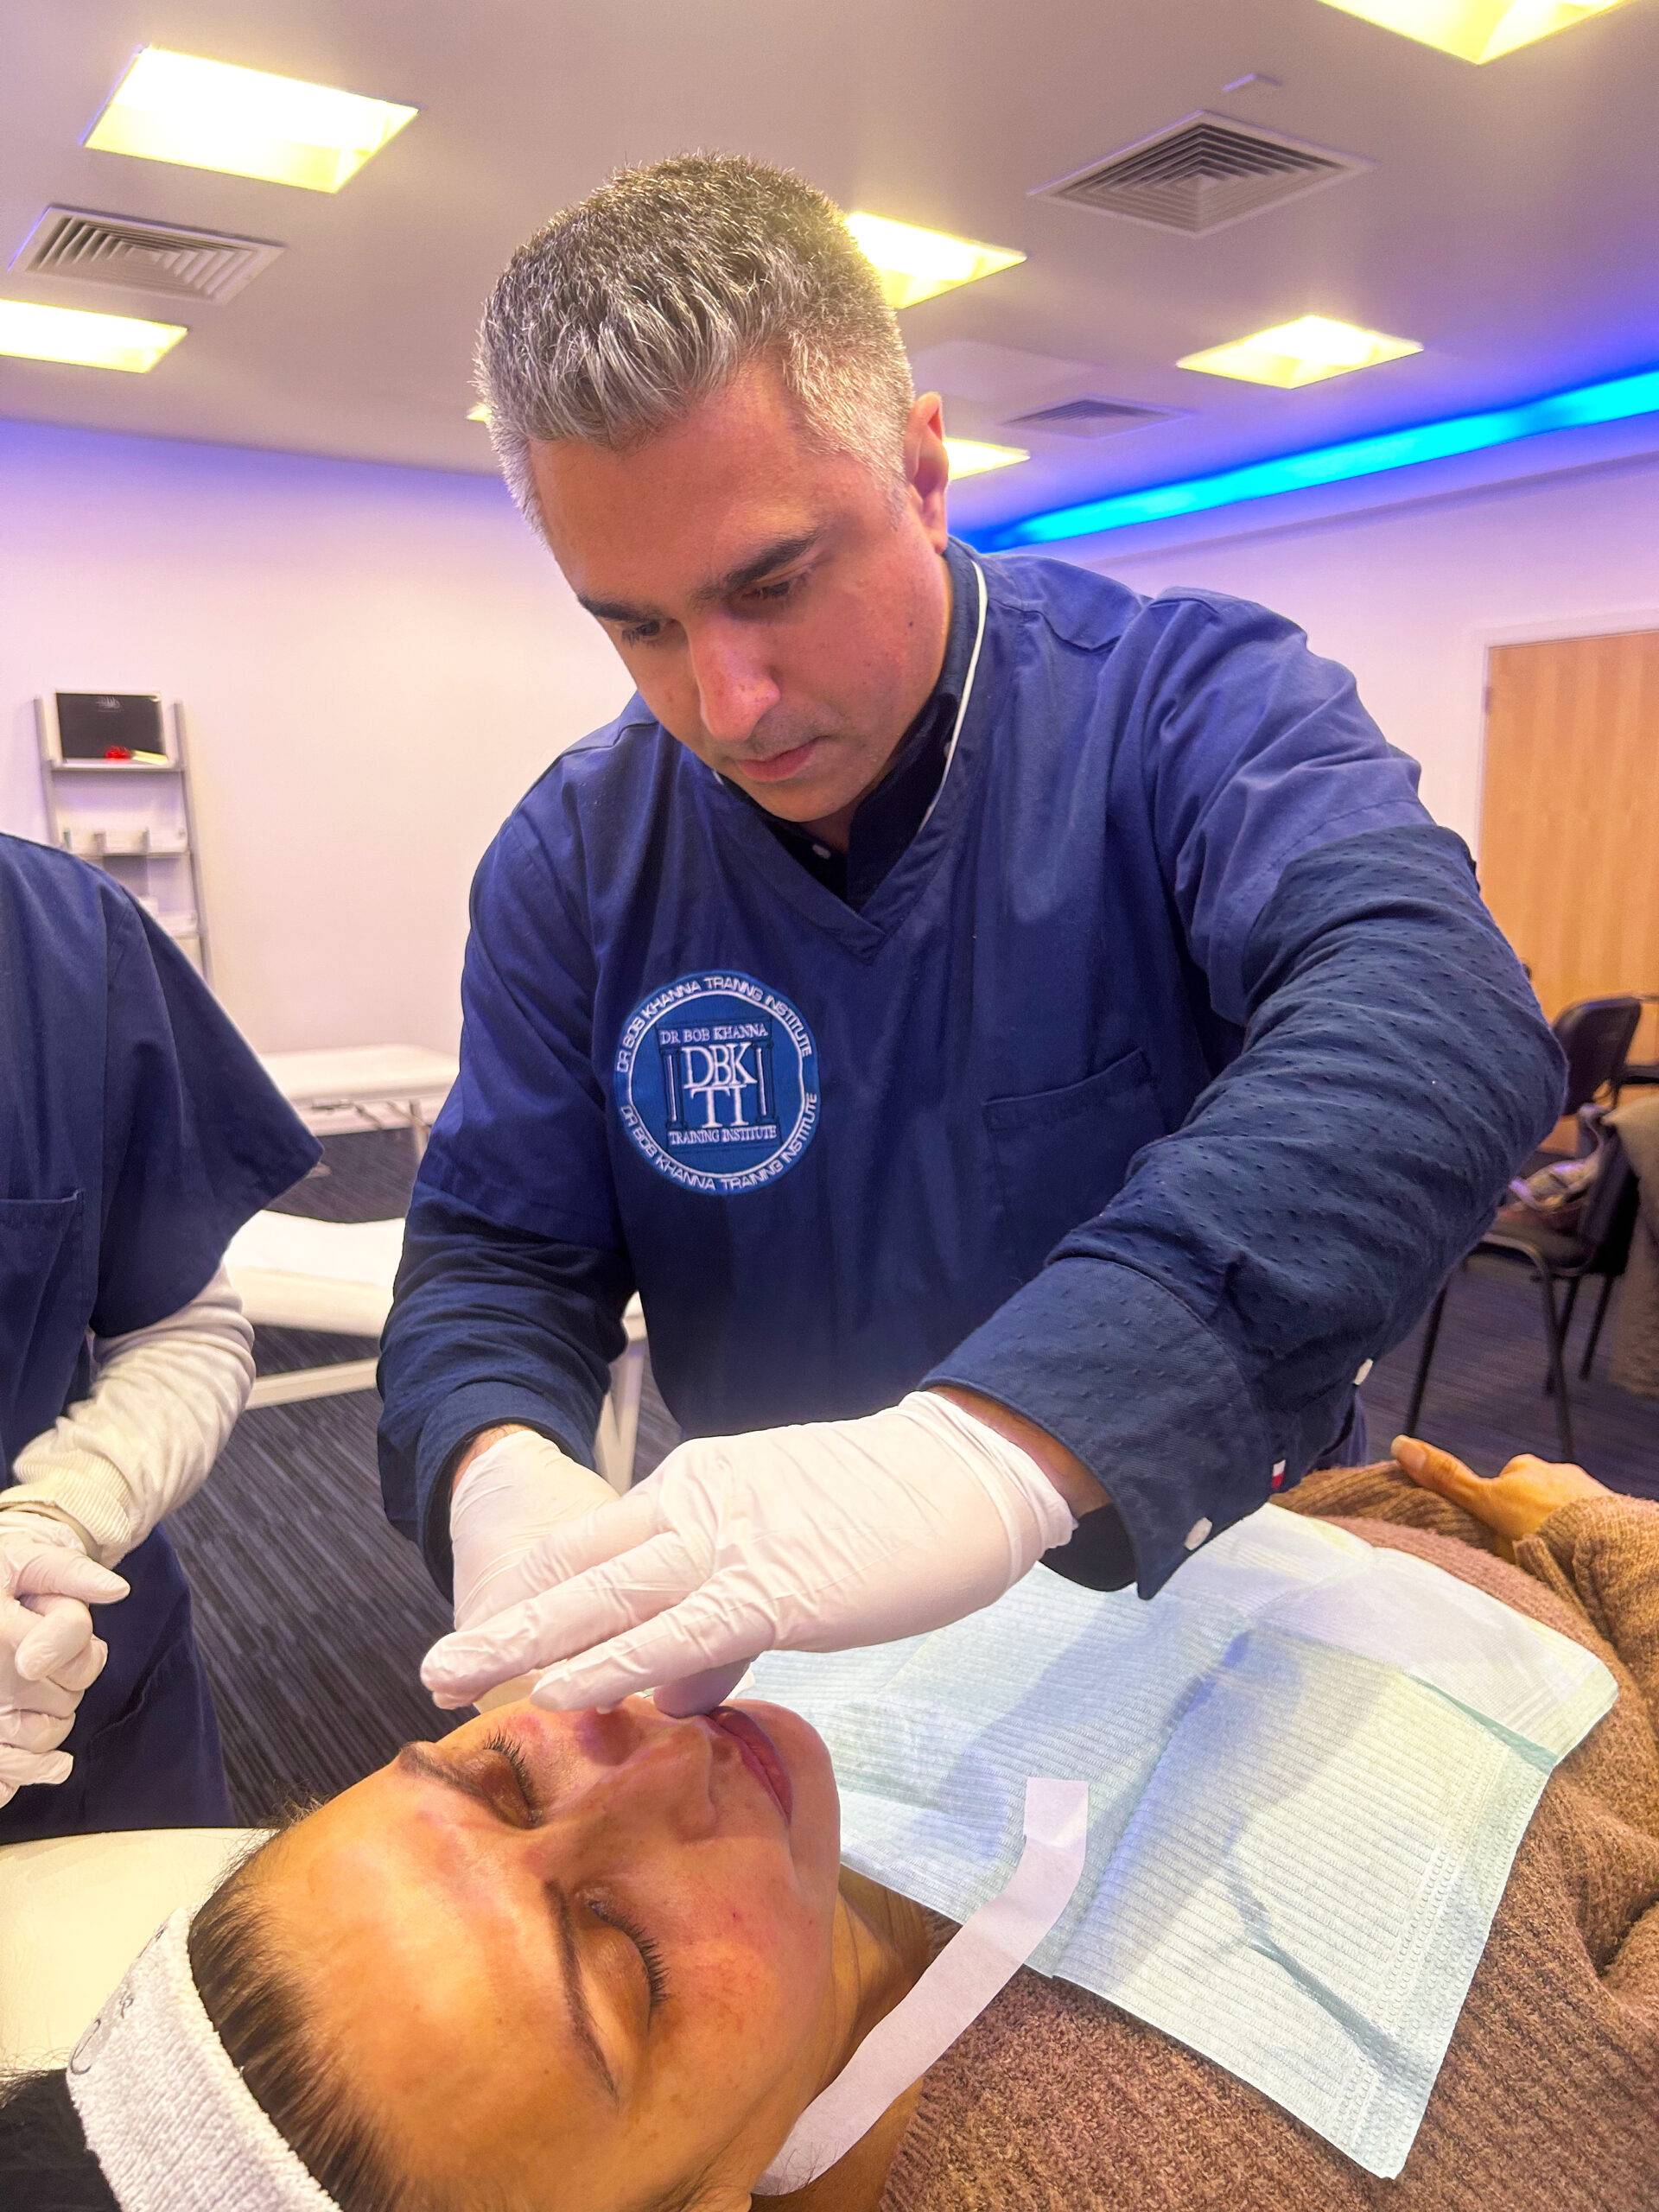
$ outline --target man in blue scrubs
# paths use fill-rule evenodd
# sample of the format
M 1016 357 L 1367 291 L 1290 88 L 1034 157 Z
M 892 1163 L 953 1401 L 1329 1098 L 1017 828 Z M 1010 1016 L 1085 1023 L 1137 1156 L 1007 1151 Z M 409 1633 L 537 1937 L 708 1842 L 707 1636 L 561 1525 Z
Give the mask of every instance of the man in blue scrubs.
M 63 854 L 0 835 L 0 1843 L 90 1830 L 226 1823 L 230 1816 L 213 1708 L 192 1636 L 189 1593 L 158 1518 L 201 1481 L 245 1400 L 251 1373 L 250 1335 L 220 1266 L 228 1239 L 246 1218 L 307 1172 L 318 1150 L 179 949 L 108 876 Z
M 830 205 L 798 181 L 739 159 L 689 157 L 620 176 L 521 248 L 491 301 L 479 356 L 498 452 L 521 503 L 638 688 L 614 722 L 563 754 L 510 817 L 477 874 L 460 1077 L 423 1163 L 384 1357 L 383 1480 L 390 1512 L 456 1592 L 459 1629 L 429 1660 L 426 1680 L 449 1702 L 537 1666 L 543 1702 L 576 1706 L 713 1669 L 713 1695 L 747 1652 L 774 1643 L 815 1649 L 912 1632 L 989 1601 L 1039 1557 L 1086 1580 L 1155 1592 L 1196 1547 L 1316 1465 L 1363 1454 L 1356 1378 L 1410 1327 L 1557 1111 L 1559 1058 L 1518 966 L 1481 905 L 1466 849 L 1421 808 L 1414 764 L 1385 745 L 1341 670 L 1274 613 L 1200 590 L 1145 600 L 1096 574 L 1044 558 L 981 558 L 948 537 L 938 400 L 913 395 L 892 317 Z M 629 1498 L 592 1512 L 591 1441 L 624 1300 L 640 1289 L 662 1393 L 690 1440 Z

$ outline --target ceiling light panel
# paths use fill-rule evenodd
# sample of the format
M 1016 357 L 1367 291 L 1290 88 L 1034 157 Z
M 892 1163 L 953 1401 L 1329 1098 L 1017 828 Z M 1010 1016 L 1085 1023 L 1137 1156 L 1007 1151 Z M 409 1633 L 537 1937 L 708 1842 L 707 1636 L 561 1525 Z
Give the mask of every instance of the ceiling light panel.
M 1471 62 L 1482 64 L 1623 4 L 1623 0 L 1325 0 L 1325 3 Z
M 16 301 L 0 300 L 0 354 L 137 373 L 148 372 L 187 334 L 186 327 L 119 315 Z
M 91 149 L 335 193 L 414 118 L 416 109 L 300 80 L 153 47 L 140 51 L 85 141 Z
M 856 243 L 878 271 L 884 296 L 893 309 L 900 309 L 1018 264 L 1027 258 L 1023 253 L 935 232 L 868 213 L 854 211 L 844 219 Z
M 1014 447 L 947 435 L 944 441 L 952 481 L 1026 462 L 1031 457 L 1027 450 Z
M 1419 343 L 1363 328 L 1313 314 L 1182 358 L 1178 367 L 1289 390 L 1421 352 Z

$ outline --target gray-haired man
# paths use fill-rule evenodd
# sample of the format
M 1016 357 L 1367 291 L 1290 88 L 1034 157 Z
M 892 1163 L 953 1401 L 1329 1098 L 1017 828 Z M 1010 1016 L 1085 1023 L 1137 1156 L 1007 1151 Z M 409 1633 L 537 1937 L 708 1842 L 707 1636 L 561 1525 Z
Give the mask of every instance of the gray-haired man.
M 542 1702 L 572 1707 L 675 1681 L 683 1707 L 711 1704 L 761 1648 L 829 1648 L 915 1633 L 990 1601 L 1041 1556 L 1087 1580 L 1156 1590 L 1193 1548 L 1316 1465 L 1362 1454 L 1356 1370 L 1404 1334 L 1556 1109 L 1558 1058 L 1519 969 L 1480 905 L 1465 850 L 1418 805 L 1414 766 L 1382 741 L 1344 673 L 1264 609 L 1184 590 L 1147 602 L 1099 575 L 1045 559 L 982 559 L 947 536 L 940 401 L 913 394 L 894 320 L 833 207 L 803 182 L 750 161 L 692 156 L 620 175 L 515 255 L 486 315 L 479 359 L 498 452 L 522 505 L 639 687 L 613 723 L 563 754 L 510 817 L 478 873 L 466 973 L 461 1075 L 423 1166 L 383 1368 L 388 1508 L 456 1590 L 458 1630 L 428 1661 L 427 1681 L 450 1703 L 538 1667 Z M 586 1465 L 622 1305 L 640 1289 L 662 1392 L 690 1439 L 625 1500 L 603 1504 Z

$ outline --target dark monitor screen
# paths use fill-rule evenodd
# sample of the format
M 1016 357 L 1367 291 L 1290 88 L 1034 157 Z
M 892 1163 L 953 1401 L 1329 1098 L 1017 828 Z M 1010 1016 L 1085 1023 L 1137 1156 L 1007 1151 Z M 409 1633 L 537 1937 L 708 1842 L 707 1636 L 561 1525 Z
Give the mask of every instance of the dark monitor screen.
M 58 692 L 55 696 L 60 754 L 65 760 L 102 760 L 115 752 L 165 753 L 161 698 L 156 695 L 116 695 Z

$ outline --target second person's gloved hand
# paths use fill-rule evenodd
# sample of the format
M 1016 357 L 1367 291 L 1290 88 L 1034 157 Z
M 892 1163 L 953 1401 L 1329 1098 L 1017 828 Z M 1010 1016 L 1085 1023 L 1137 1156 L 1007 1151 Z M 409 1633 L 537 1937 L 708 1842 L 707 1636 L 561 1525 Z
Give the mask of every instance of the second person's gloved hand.
M 454 1622 L 457 1630 L 467 1629 L 546 1587 L 525 1566 L 543 1540 L 573 1519 L 616 1503 L 616 1495 L 602 1477 L 575 1461 L 538 1432 L 512 1427 L 480 1452 L 457 1478 L 452 1495 L 449 1522 L 454 1562 Z
M 108 1652 L 94 1631 L 89 1606 L 118 1602 L 128 1594 L 129 1586 L 121 1577 L 92 1560 L 75 1524 L 52 1510 L 15 1502 L 0 1508 L 0 1806 L 22 1786 L 61 1783 L 72 1771 L 73 1761 L 60 1747 L 70 1732 L 80 1698 L 102 1671 Z
M 1073 1514 L 1044 1471 L 1016 1445 L 944 1397 L 923 1391 L 874 1416 L 684 1443 L 628 1495 L 549 1535 L 521 1562 L 520 1573 L 541 1591 L 493 1618 L 444 1639 L 428 1654 L 422 1677 L 442 1706 L 466 1704 L 493 1686 L 539 1668 L 534 1700 L 557 1710 L 613 1704 L 633 1692 L 712 1675 L 704 1702 L 718 1702 L 720 1678 L 769 1648 L 828 1650 L 904 1637 L 956 1620 L 997 1599 L 1076 1527 Z
M 473 1627 L 545 1586 L 525 1567 L 537 1554 L 543 1540 L 567 1522 L 616 1501 L 609 1484 L 537 1432 L 515 1427 L 486 1446 L 455 1479 L 449 1507 L 456 1630 Z M 530 1684 L 508 1679 L 480 1699 L 486 1708 L 512 1701 L 527 1692 Z

